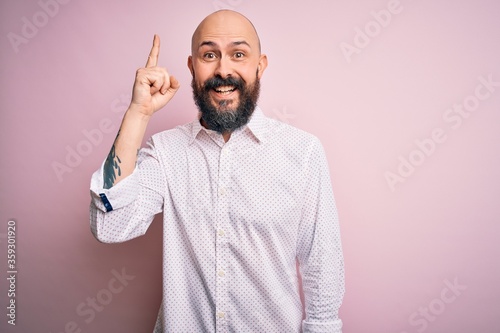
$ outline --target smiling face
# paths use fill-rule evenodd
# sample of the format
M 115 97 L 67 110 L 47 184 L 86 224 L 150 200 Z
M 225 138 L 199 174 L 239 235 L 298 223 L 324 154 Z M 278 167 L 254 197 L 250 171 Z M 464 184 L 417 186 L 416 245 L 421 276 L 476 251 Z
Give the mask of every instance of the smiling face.
M 267 65 L 267 57 L 261 54 L 259 38 L 252 24 L 242 15 L 233 11 L 223 10 L 212 14 L 202 21 L 194 33 L 192 41 L 192 54 L 188 59 L 188 65 L 193 77 L 192 83 L 194 99 L 201 112 L 202 122 L 205 127 L 223 133 L 229 132 L 247 123 L 254 109 L 258 98 L 260 87 L 259 81 Z

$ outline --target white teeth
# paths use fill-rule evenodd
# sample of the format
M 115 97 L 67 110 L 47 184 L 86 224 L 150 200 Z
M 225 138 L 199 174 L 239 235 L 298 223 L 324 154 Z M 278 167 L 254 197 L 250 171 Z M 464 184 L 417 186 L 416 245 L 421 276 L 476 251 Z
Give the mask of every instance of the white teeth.
M 216 88 L 215 91 L 222 94 L 227 94 L 235 90 L 237 88 L 231 87 L 223 87 L 219 88 Z

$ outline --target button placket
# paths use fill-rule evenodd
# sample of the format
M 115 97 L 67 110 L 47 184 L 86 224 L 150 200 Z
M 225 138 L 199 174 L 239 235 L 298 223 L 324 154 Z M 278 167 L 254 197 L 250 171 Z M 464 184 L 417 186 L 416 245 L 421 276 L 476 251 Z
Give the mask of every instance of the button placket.
M 229 152 L 226 144 L 221 149 L 219 157 L 219 164 L 218 185 L 217 192 L 218 196 L 217 201 L 217 219 L 215 228 L 216 238 L 216 261 L 215 274 L 217 292 L 216 309 L 216 322 L 217 332 L 227 332 L 228 290 L 226 272 L 225 267 L 227 267 L 227 232 L 229 224 L 227 211 L 228 189 L 228 184 L 230 169 Z

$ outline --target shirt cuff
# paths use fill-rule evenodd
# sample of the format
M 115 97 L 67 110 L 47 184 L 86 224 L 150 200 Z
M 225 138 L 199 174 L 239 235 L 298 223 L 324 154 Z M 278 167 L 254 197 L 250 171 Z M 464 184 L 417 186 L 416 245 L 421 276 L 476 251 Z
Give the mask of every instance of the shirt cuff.
M 337 320 L 324 323 L 316 323 L 308 322 L 304 320 L 302 323 L 302 329 L 303 333 L 342 333 L 342 321 L 339 319 Z
M 109 189 L 103 189 L 103 174 L 104 162 L 100 168 L 92 175 L 90 187 L 90 192 L 93 205 L 100 210 L 104 212 L 108 212 L 126 206 L 131 203 L 136 199 L 140 189 L 139 174 L 137 167 L 134 170 L 132 174 L 121 180 L 119 182 Z

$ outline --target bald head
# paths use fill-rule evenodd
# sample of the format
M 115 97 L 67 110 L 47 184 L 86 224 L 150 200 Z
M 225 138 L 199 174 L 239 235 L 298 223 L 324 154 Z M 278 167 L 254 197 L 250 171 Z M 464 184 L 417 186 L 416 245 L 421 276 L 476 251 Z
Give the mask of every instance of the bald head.
M 260 40 L 256 30 L 251 21 L 241 14 L 237 12 L 229 10 L 220 10 L 209 15 L 199 24 L 192 37 L 192 54 L 194 54 L 203 43 L 210 42 L 211 39 L 224 38 L 232 38 L 241 39 L 242 42 L 248 43 L 251 48 L 255 48 L 260 55 L 261 49 Z
M 191 71 L 193 92 L 195 102 L 201 113 L 201 122 L 204 127 L 220 132 L 224 137 L 225 142 L 229 139 L 231 132 L 247 123 L 255 109 L 260 90 L 260 80 L 267 66 L 267 55 L 261 54 L 259 37 L 252 23 L 244 16 L 236 12 L 228 10 L 221 10 L 210 15 L 201 22 L 195 31 L 192 38 L 192 53 L 188 58 L 188 67 Z

